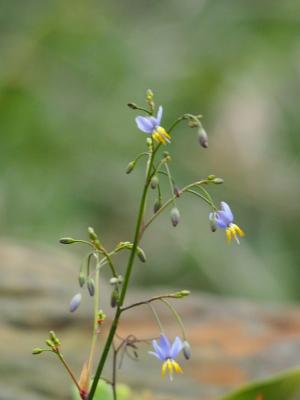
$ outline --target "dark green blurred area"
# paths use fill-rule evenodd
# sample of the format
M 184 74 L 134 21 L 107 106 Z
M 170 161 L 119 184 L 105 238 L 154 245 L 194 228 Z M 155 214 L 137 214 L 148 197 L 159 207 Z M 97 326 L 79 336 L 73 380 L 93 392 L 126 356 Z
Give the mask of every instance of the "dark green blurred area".
M 179 187 L 212 173 L 224 177 L 225 185 L 213 187 L 212 193 L 217 202 L 224 199 L 232 206 L 238 223 L 248 234 L 241 244 L 228 246 L 222 231 L 211 235 L 208 223 L 208 207 L 191 196 L 178 200 L 182 221 L 175 230 L 171 226 L 168 213 L 153 225 L 142 242 L 148 257 L 148 264 L 135 266 L 135 284 L 184 287 L 246 297 L 253 297 L 284 301 L 300 299 L 299 283 L 300 275 L 299 263 L 300 251 L 298 230 L 300 211 L 299 163 L 300 137 L 299 91 L 300 87 L 300 4 L 296 1 L 200 1 L 196 0 L 134 1 L 16 1 L 2 2 L 0 6 L 0 218 L 1 236 L 30 242 L 45 243 L 55 246 L 60 236 L 84 237 L 88 225 L 94 226 L 109 249 L 121 240 L 131 240 L 144 172 L 141 164 L 130 176 L 125 175 L 126 164 L 145 148 L 145 136 L 137 130 L 134 120 L 136 113 L 125 106 L 128 101 L 143 103 L 145 91 L 149 87 L 155 92 L 157 104 L 164 105 L 163 125 L 167 127 L 183 112 L 203 113 L 203 122 L 209 134 L 209 149 L 205 150 L 198 146 L 195 132 L 181 124 L 168 148 L 172 155 L 172 171 Z M 68 247 L 66 251 L 82 253 L 78 248 Z M 162 185 L 168 197 L 168 181 Z M 152 209 L 154 198 L 147 205 Z

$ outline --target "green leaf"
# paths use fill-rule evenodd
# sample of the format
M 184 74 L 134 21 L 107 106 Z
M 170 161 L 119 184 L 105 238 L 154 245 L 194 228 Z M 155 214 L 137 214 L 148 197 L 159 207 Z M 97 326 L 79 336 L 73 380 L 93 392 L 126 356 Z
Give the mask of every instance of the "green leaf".
M 112 389 L 111 385 L 102 380 L 100 380 L 97 387 L 94 397 L 94 400 L 113 400 L 113 396 Z M 117 387 L 117 394 L 118 400 L 129 400 L 131 396 L 131 391 L 130 389 L 127 385 L 123 384 L 118 384 Z M 73 387 L 72 395 L 72 399 L 75 400 L 80 400 L 80 396 L 76 387 Z
M 226 396 L 221 398 L 220 400 L 299 400 L 300 392 L 300 369 L 295 369 L 266 380 L 252 383 Z

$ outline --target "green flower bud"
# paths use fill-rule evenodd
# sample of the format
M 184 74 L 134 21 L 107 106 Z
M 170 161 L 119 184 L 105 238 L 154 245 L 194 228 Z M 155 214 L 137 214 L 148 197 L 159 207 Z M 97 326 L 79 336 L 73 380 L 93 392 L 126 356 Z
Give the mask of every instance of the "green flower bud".
M 136 162 L 135 161 L 131 161 L 127 166 L 126 170 L 126 174 L 130 174 L 132 172 L 136 165 Z
M 162 205 L 160 200 L 159 199 L 154 203 L 153 212 L 155 213 L 161 208 L 161 204 Z
M 220 184 L 224 183 L 224 180 L 221 178 L 218 177 L 212 180 L 214 181 L 211 181 L 215 184 Z
M 184 340 L 183 343 L 182 351 L 184 356 L 186 360 L 189 360 L 191 357 L 191 347 L 188 341 L 186 340 Z
M 214 232 L 217 230 L 216 219 L 216 214 L 217 213 L 213 212 L 209 215 L 209 219 L 210 227 L 211 231 Z
M 122 275 L 118 275 L 118 279 L 117 277 L 118 281 L 119 282 L 117 283 L 122 284 L 124 279 Z
M 88 293 L 89 291 L 90 296 L 94 296 L 95 292 L 95 283 L 93 278 L 88 278 L 87 283 Z
M 114 308 L 117 306 L 119 299 L 119 292 L 117 288 L 116 286 L 112 293 L 111 298 L 111 307 Z
M 148 89 L 146 93 L 146 98 L 148 102 L 153 100 L 154 96 L 154 94 L 151 89 Z
M 60 340 L 57 337 L 54 331 L 50 331 L 49 333 L 50 339 L 55 345 L 60 346 L 61 344 Z
M 173 207 L 170 214 L 171 218 L 171 220 L 173 227 L 176 227 L 178 224 L 180 219 L 180 215 L 179 211 L 177 207 Z
M 203 128 L 204 127 L 200 127 L 198 131 L 198 140 L 200 144 L 203 148 L 208 148 L 208 136 L 206 132 Z
M 110 280 L 110 284 L 113 285 L 117 285 L 119 283 L 119 279 L 116 277 L 112 277 Z
M 179 298 L 187 297 L 186 296 L 190 295 L 190 291 L 188 290 L 182 290 L 177 292 L 172 294 L 172 297 L 180 299 Z
M 82 270 L 79 274 L 78 279 L 80 287 L 83 287 L 86 281 L 86 277 L 84 272 Z
M 59 241 L 59 243 L 64 244 L 71 244 L 76 242 L 76 240 L 71 238 L 65 237 L 66 238 L 61 238 Z
M 181 194 L 181 190 L 176 186 L 174 186 L 173 192 L 174 190 L 174 195 L 178 198 L 179 198 Z
M 92 227 L 88 227 L 88 232 L 89 238 L 93 241 L 94 241 L 98 240 L 98 236 L 97 235 Z
M 42 353 L 44 350 L 40 348 L 34 348 L 32 352 L 33 355 L 37 355 Z
M 142 248 L 138 247 L 137 248 L 137 255 L 141 262 L 146 262 L 146 257 L 145 253 Z
M 48 347 L 53 348 L 54 347 L 54 343 L 51 341 L 53 340 L 47 339 L 45 342 L 47 346 L 50 346 Z
M 137 104 L 133 103 L 134 102 L 129 102 L 127 105 L 128 107 L 134 110 L 138 109 L 138 108 Z
M 151 181 L 150 185 L 152 189 L 156 189 L 157 185 L 158 187 L 159 181 L 159 180 L 157 176 L 155 175 L 151 180 Z
M 207 180 L 211 181 L 215 179 L 216 178 L 215 175 L 209 175 L 207 178 Z

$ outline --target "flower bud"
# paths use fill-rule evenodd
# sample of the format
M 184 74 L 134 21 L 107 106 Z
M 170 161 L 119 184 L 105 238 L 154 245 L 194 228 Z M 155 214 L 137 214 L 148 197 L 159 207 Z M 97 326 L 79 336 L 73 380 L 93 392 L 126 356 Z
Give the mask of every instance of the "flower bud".
M 60 346 L 61 344 L 60 340 L 59 340 L 54 331 L 50 331 L 49 333 L 50 339 L 56 346 Z
M 171 218 L 171 220 L 173 227 L 176 227 L 178 224 L 180 219 L 180 215 L 179 211 L 177 207 L 173 207 L 170 214 Z
M 54 347 L 54 343 L 51 341 L 53 340 L 47 339 L 45 342 L 47 346 L 48 346 L 53 349 Z
M 71 300 L 69 307 L 70 312 L 75 312 L 77 310 L 81 303 L 82 297 L 81 293 L 77 293 L 76 296 L 75 294 Z
M 148 102 L 153 100 L 154 96 L 154 94 L 151 89 L 148 89 L 146 93 L 146 98 Z
M 131 161 L 127 166 L 126 170 L 126 174 L 130 174 L 132 172 L 136 165 L 136 162 L 135 161 Z
M 66 238 L 61 238 L 59 241 L 59 243 L 64 244 L 71 244 L 76 242 L 76 240 L 71 238 L 65 237 Z
M 209 175 L 207 178 L 207 180 L 211 181 L 215 179 L 216 178 L 215 175 Z
M 215 184 L 220 184 L 224 183 L 224 180 L 222 178 L 216 177 L 218 178 L 214 178 L 212 182 Z
M 32 352 L 33 355 L 37 355 L 42 353 L 44 350 L 40 348 L 34 348 Z
M 95 283 L 93 278 L 88 278 L 87 283 L 88 293 L 89 291 L 90 296 L 94 296 L 95 292 Z
M 94 241 L 98 239 L 98 237 L 93 228 L 92 227 L 88 227 L 88 234 L 90 239 Z
M 188 290 L 182 290 L 180 291 L 173 294 L 172 293 L 172 297 L 180 299 L 179 298 L 187 297 L 186 296 L 190 295 L 190 291 Z
M 203 128 L 204 127 L 200 127 L 198 131 L 198 140 L 200 144 L 203 148 L 207 148 L 208 146 L 208 136 L 206 132 Z
M 86 277 L 84 272 L 82 271 L 79 273 L 78 280 L 80 287 L 83 287 L 86 281 Z
M 158 187 L 159 181 L 159 180 L 157 176 L 155 175 L 151 180 L 151 181 L 150 185 L 152 189 L 156 189 L 157 185 Z
M 217 213 L 214 212 L 210 213 L 209 217 L 210 227 L 211 231 L 214 232 L 217 230 L 216 219 L 216 214 Z
M 161 204 L 162 205 L 160 200 L 158 200 L 160 199 L 156 200 L 154 204 L 153 211 L 155 213 L 161 208 Z
M 135 110 L 139 108 L 138 107 L 136 103 L 130 102 L 127 104 L 128 107 Z
M 182 351 L 184 356 L 186 360 L 189 360 L 191 357 L 191 347 L 188 341 L 186 340 L 184 340 L 183 343 Z
M 110 280 L 110 284 L 113 285 L 117 285 L 119 283 L 119 279 L 116 277 L 112 277 Z
M 142 248 L 138 247 L 137 248 L 137 255 L 141 262 L 145 263 L 146 261 L 146 257 L 145 253 Z
M 114 308 L 117 306 L 119 298 L 119 292 L 117 288 L 116 286 L 112 293 L 111 298 L 111 307 Z

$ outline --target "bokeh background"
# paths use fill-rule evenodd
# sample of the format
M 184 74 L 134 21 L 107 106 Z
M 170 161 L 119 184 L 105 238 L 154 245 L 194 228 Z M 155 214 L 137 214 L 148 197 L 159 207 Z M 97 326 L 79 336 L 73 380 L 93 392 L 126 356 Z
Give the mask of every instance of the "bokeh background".
M 129 100 L 142 104 L 148 87 L 155 91 L 156 103 L 164 106 L 163 124 L 168 127 L 176 117 L 186 112 L 201 113 L 209 138 L 209 149 L 198 146 L 196 133 L 181 124 L 168 148 L 172 155 L 172 171 L 178 187 L 211 174 L 223 177 L 226 184 L 212 187 L 211 193 L 217 202 L 225 200 L 233 207 L 237 223 L 247 232 L 241 246 L 227 244 L 223 232 L 211 233 L 208 222 L 208 207 L 193 197 L 178 199 L 182 219 L 176 229 L 171 227 L 168 212 L 150 228 L 142 243 L 149 260 L 146 265 L 135 269 L 134 285 L 138 287 L 168 286 L 176 289 L 181 287 L 224 295 L 280 302 L 300 300 L 299 238 L 300 206 L 299 165 L 300 137 L 299 89 L 300 85 L 300 5 L 298 1 L 239 0 L 203 0 L 61 1 L 11 0 L 0 3 L 0 233 L 2 241 L 47 249 L 49 257 L 58 251 L 58 239 L 63 236 L 85 237 L 87 226 L 93 225 L 109 249 L 118 241 L 131 239 L 144 172 L 141 164 L 129 177 L 125 173 L 127 164 L 145 147 L 145 136 L 137 130 L 134 120 L 136 113 L 125 106 Z M 81 248 L 68 247 L 63 249 L 80 257 L 83 253 Z M 163 185 L 168 196 L 167 180 Z M 148 205 L 152 210 L 153 196 Z M 70 280 L 70 288 L 76 283 Z

